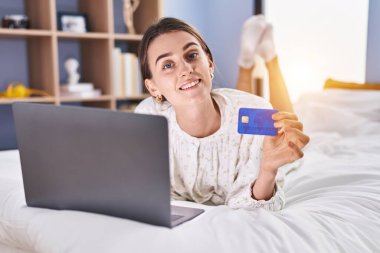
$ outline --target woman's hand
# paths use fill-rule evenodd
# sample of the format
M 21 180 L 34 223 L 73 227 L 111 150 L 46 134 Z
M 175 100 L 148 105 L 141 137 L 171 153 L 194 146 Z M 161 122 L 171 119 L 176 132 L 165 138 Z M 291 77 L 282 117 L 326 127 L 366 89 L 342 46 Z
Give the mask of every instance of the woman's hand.
M 297 160 L 303 157 L 302 149 L 310 140 L 308 136 L 302 132 L 303 130 L 303 126 L 295 114 L 287 112 L 276 112 L 272 117 L 275 121 L 274 126 L 279 129 L 277 137 L 267 136 L 264 138 L 263 149 L 260 172 L 252 188 L 252 198 L 259 200 L 263 199 L 268 201 L 273 195 L 275 183 L 275 179 L 279 167 Z
M 287 112 L 279 112 L 273 114 L 274 126 L 279 130 L 277 136 L 266 136 L 264 139 L 261 167 L 262 172 L 271 174 L 275 176 L 277 173 L 278 168 L 284 165 L 295 161 L 303 157 L 302 149 L 310 140 L 308 136 L 303 131 L 303 126 L 295 114 Z

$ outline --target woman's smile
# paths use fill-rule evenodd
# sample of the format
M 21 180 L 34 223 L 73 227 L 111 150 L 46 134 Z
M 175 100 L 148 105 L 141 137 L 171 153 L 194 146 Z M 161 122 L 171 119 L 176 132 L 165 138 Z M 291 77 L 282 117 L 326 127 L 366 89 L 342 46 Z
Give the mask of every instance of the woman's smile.
M 198 83 L 199 84 L 201 80 L 199 79 L 195 79 L 197 80 L 193 80 L 187 81 L 180 86 L 179 90 L 185 91 L 190 90 L 192 90 L 198 87 Z

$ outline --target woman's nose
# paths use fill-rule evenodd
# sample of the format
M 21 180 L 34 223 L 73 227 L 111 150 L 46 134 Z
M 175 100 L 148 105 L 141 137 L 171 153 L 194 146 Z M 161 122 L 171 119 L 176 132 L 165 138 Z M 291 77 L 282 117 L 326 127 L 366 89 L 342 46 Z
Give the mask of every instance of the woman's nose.
M 180 77 L 190 75 L 188 74 L 192 74 L 193 70 L 193 66 L 187 61 L 183 59 L 182 61 L 181 59 L 180 66 L 180 70 L 179 75 Z

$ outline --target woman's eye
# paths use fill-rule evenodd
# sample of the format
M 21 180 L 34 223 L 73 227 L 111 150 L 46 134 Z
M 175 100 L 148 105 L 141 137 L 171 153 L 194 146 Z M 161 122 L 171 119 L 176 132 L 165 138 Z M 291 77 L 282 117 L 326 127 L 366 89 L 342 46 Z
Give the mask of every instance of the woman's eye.
M 188 56 L 189 59 L 192 60 L 197 58 L 198 57 L 198 53 L 196 52 L 192 52 L 194 53 L 190 53 Z
M 169 69 L 173 66 L 172 65 L 171 63 L 167 63 L 163 65 L 163 69 Z

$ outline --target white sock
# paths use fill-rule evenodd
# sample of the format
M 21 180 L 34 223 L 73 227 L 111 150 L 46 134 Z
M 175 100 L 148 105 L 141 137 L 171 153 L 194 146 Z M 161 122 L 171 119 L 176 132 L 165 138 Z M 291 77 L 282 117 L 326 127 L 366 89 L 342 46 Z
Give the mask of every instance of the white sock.
M 264 32 L 266 25 L 265 19 L 263 15 L 255 15 L 246 20 L 243 25 L 241 35 L 241 40 L 240 53 L 238 63 L 241 67 L 245 68 L 249 68 L 253 66 L 254 62 L 254 57 L 257 52 L 257 47 Z
M 268 23 L 267 24 L 261 40 L 257 48 L 257 54 L 264 59 L 265 62 L 269 62 L 271 60 L 276 57 L 277 54 L 275 49 L 273 33 L 273 28 L 272 24 Z

